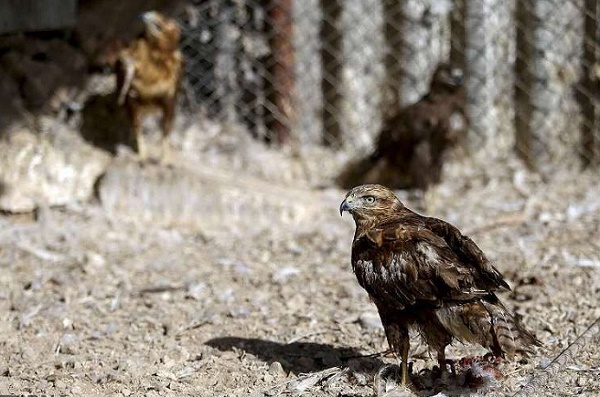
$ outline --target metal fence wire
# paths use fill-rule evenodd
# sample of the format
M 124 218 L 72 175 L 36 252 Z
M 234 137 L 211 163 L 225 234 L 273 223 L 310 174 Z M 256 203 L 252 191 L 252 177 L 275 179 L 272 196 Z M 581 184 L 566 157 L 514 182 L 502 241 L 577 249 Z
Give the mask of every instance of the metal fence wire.
M 186 90 L 194 105 L 211 117 L 242 127 L 258 138 L 281 144 L 324 145 L 364 152 L 370 149 L 383 120 L 399 107 L 416 102 L 426 92 L 431 74 L 439 62 L 449 61 L 464 68 L 470 126 L 469 143 L 475 147 L 491 147 L 497 153 L 516 153 L 533 169 L 542 169 L 557 164 L 580 164 L 585 166 L 598 162 L 599 139 L 598 98 L 600 92 L 599 33 L 598 24 L 600 0 L 301 0 L 197 0 L 188 6 L 181 20 L 184 34 L 182 44 L 187 63 Z

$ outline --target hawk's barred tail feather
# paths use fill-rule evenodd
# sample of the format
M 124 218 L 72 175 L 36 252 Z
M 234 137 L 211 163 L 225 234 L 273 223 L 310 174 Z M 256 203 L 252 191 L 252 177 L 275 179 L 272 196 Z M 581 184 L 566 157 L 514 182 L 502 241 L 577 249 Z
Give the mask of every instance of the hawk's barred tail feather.
M 504 308 L 500 302 L 491 302 L 483 300 L 449 306 L 436 310 L 436 316 L 447 331 L 462 342 L 478 343 L 483 346 L 490 349 L 495 356 L 502 357 L 513 357 L 517 352 L 526 355 L 531 352 L 531 346 L 537 346 L 541 344 L 537 338 L 520 326 L 514 317 Z
M 484 301 L 482 303 L 489 315 L 493 340 L 493 345 L 490 347 L 495 355 L 513 357 L 517 352 L 526 355 L 531 353 L 531 346 L 538 346 L 542 344 L 536 337 L 519 325 L 515 317 L 510 313 L 499 303 L 491 303 Z

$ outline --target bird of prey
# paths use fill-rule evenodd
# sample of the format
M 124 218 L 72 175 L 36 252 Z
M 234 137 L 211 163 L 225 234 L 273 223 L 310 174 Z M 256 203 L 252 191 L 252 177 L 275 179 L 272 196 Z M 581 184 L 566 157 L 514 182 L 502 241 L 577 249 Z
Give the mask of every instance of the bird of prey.
M 463 87 L 463 73 L 461 69 L 453 67 L 449 64 L 441 63 L 435 71 L 430 82 L 429 92 L 417 102 L 401 109 L 384 123 L 377 139 L 374 152 L 367 157 L 353 161 L 347 165 L 337 179 L 341 187 L 348 188 L 364 183 L 378 183 L 400 189 L 416 188 L 424 191 L 431 185 L 440 182 L 443 165 L 448 149 L 459 144 L 464 144 L 468 122 L 465 107 L 465 97 Z
M 118 104 L 125 106 L 131 122 L 132 137 L 142 160 L 146 157 L 146 152 L 141 135 L 141 117 L 146 113 L 158 110 L 162 111 L 162 161 L 167 161 L 169 153 L 168 136 L 171 130 L 174 116 L 177 95 L 182 74 L 182 55 L 179 49 L 180 29 L 176 21 L 157 12 L 153 11 L 144 13 L 142 17 L 145 29 L 143 35 L 126 48 L 120 52 L 116 66 Z
M 409 348 L 409 328 L 415 328 L 430 347 L 436 351 L 441 371 L 446 371 L 445 347 L 455 340 L 465 343 L 476 343 L 488 349 L 497 357 L 511 357 L 517 352 L 524 354 L 530 353 L 532 345 L 541 345 L 537 338 L 519 324 L 497 297 L 496 292 L 508 290 L 509 286 L 498 271 L 474 242 L 449 223 L 435 218 L 422 216 L 405 207 L 390 189 L 380 185 L 370 184 L 356 187 L 349 191 L 340 207 L 340 215 L 346 210 L 353 216 L 356 226 L 351 255 L 352 267 L 360 285 L 366 290 L 378 309 L 390 348 L 401 357 L 401 379 L 403 384 L 409 383 L 407 364 Z

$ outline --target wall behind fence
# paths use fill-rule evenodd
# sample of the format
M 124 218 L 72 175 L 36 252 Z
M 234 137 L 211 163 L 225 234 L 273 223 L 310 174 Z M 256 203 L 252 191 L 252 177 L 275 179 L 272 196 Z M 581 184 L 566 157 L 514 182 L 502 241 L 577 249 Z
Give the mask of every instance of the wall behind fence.
M 384 118 L 400 106 L 416 102 L 426 91 L 431 73 L 439 62 L 450 60 L 465 69 L 472 147 L 489 149 L 501 156 L 516 152 L 532 169 L 550 169 L 557 164 L 597 164 L 599 132 L 598 105 L 600 68 L 598 64 L 598 0 L 400 0 L 307 0 L 231 1 L 204 0 L 190 4 L 182 21 L 184 32 L 183 47 L 187 57 L 186 90 L 195 107 L 211 117 L 244 128 L 258 138 L 283 144 L 322 145 L 362 152 L 369 150 Z

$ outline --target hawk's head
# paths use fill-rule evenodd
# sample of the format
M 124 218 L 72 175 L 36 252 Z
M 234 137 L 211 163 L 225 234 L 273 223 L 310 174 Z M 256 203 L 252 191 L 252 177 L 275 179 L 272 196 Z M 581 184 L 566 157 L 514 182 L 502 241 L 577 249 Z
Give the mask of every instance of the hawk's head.
M 446 63 L 441 63 L 436 69 L 432 77 L 430 85 L 430 92 L 456 92 L 462 88 L 464 81 L 464 74 L 461 68 L 455 67 Z
M 393 191 L 381 185 L 373 184 L 367 184 L 358 186 L 349 191 L 340 206 L 340 214 L 347 210 L 354 217 L 355 221 L 377 219 L 391 215 L 396 211 L 404 207 Z
M 161 14 L 155 11 L 149 11 L 141 15 L 145 26 L 145 35 L 148 40 L 155 47 L 165 51 L 172 51 L 178 48 L 181 31 L 176 21 Z

